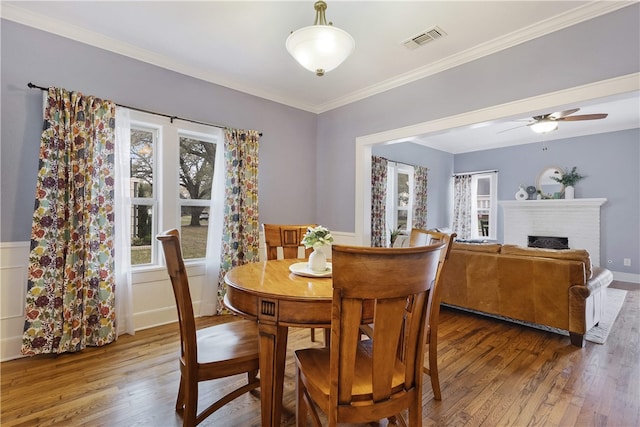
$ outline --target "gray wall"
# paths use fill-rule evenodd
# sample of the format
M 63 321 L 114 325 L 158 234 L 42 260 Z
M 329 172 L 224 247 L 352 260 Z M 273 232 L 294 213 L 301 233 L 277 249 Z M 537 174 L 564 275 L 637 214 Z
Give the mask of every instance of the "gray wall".
M 113 100 L 117 103 L 205 122 L 261 131 L 263 135 L 260 141 L 259 206 L 261 222 L 310 223 L 316 221 L 316 202 L 315 193 L 316 173 L 314 159 L 317 115 L 219 86 L 8 21 L 1 21 L 1 121 L 1 171 L 0 242 L 29 241 L 37 172 L 39 140 L 42 126 L 42 91 L 27 88 L 28 81 L 43 86 L 57 86 Z
M 454 156 L 449 153 L 407 142 L 395 144 L 373 146 L 372 154 L 394 161 L 428 168 L 427 195 L 427 228 L 441 228 L 451 226 L 452 215 L 450 191 L 447 191 L 451 186 L 454 163 Z
M 640 5 L 637 3 L 609 14 L 340 108 L 316 115 L 235 91 L 4 20 L 1 26 L 1 125 L 0 242 L 29 240 L 41 124 L 41 92 L 25 87 L 28 81 L 44 86 L 55 85 L 114 100 L 118 103 L 213 123 L 263 132 L 260 151 L 260 219 L 264 222 L 318 222 L 336 231 L 353 232 L 355 225 L 355 143 L 356 137 L 445 117 L 640 71 L 640 43 L 638 39 Z M 447 196 L 441 193 L 440 181 L 445 182 L 452 166 L 450 156 L 442 155 L 442 171 L 433 174 L 429 200 L 447 202 Z M 619 217 L 607 213 L 603 219 L 613 249 L 630 239 L 628 232 L 615 227 Z M 607 197 L 613 207 L 616 199 L 585 180 L 578 188 L 577 197 L 589 197 L 583 191 Z M 621 181 L 615 174 L 607 173 L 599 185 L 607 189 L 618 187 Z M 449 214 L 430 205 L 430 221 L 439 222 Z M 597 173 L 593 166 L 576 162 L 589 176 Z M 636 161 L 629 168 L 638 171 L 638 156 L 628 158 Z M 612 249 L 604 248 L 605 257 L 613 256 Z M 464 157 L 455 156 L 456 169 Z M 638 179 L 631 184 L 637 194 Z M 630 270 L 638 273 L 638 261 Z M 501 182 L 508 182 L 508 177 L 501 176 Z M 567 165 L 575 164 L 567 157 Z M 633 239 L 638 240 L 637 228 Z M 535 177 L 533 169 L 528 176 Z
M 321 114 L 318 121 L 317 150 L 324 166 L 318 169 L 318 219 L 331 229 L 350 231 L 355 229 L 354 183 L 355 145 L 356 137 L 430 121 L 505 103 L 633 73 L 640 71 L 640 43 L 638 35 L 640 26 L 640 5 L 636 4 L 614 12 L 525 43 L 406 85 Z
M 548 166 L 558 166 L 566 169 L 577 165 L 577 171 L 587 177 L 575 185 L 575 198 L 606 198 L 607 202 L 601 208 L 601 265 L 617 272 L 636 273 L 640 271 L 640 181 L 640 129 L 629 130 L 546 142 L 547 150 L 542 150 L 543 142 L 456 155 L 454 161 L 455 172 L 463 172 L 492 169 L 499 169 L 498 200 L 515 200 L 515 194 L 520 185 L 534 185 L 539 172 Z M 498 210 L 498 239 L 502 242 L 502 209 Z M 631 267 L 623 266 L 623 258 L 631 258 Z

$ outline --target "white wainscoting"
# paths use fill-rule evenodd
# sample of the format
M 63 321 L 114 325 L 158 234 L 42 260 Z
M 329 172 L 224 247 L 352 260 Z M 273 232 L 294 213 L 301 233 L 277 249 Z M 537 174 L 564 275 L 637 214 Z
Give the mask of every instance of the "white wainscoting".
M 0 244 L 0 361 L 21 357 L 20 351 L 25 318 L 24 311 L 29 251 L 29 242 L 13 242 Z
M 28 268 L 29 242 L 2 242 L 0 246 L 0 362 L 22 357 L 20 352 L 24 322 L 24 306 Z M 135 330 L 141 330 L 177 321 L 175 303 L 169 279 L 164 268 L 157 267 L 137 270 L 132 274 L 134 320 Z M 203 264 L 188 264 L 187 269 L 195 313 L 199 312 L 203 286 L 204 268 Z M 355 233 L 332 232 L 336 244 L 355 244 Z M 264 253 L 263 235 L 260 236 L 261 254 Z

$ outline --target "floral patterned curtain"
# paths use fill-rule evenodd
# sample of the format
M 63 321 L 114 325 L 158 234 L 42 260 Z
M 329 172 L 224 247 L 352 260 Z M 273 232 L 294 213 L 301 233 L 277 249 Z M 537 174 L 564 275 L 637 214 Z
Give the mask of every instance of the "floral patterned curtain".
M 463 175 L 457 175 L 454 179 L 454 207 L 453 232 L 457 233 L 459 239 L 467 239 L 471 238 L 472 222 L 471 214 L 472 210 L 472 175 L 468 174 Z
M 225 168 L 226 172 L 225 187 L 224 220 L 222 235 L 221 263 L 218 281 L 218 298 L 217 311 L 219 315 L 225 311 L 223 301 L 226 290 L 224 279 L 225 274 L 233 267 L 251 262 L 258 261 L 259 257 L 258 181 L 258 156 L 259 132 L 251 130 L 249 131 L 233 129 L 225 129 Z
M 26 301 L 26 315 L 22 348 L 22 354 L 29 355 L 80 351 L 87 346 L 101 346 L 114 341 L 117 335 L 114 299 L 114 247 L 113 240 L 114 218 L 114 153 L 115 103 L 57 88 L 49 88 L 42 137 L 31 238 Z
M 386 205 L 387 173 L 388 161 L 384 158 L 377 156 L 372 156 L 371 175 L 371 246 L 376 247 L 386 247 Z
M 426 167 L 418 166 L 414 166 L 414 196 L 412 218 L 412 227 L 417 228 L 426 229 L 427 225 L 427 194 L 428 170 Z

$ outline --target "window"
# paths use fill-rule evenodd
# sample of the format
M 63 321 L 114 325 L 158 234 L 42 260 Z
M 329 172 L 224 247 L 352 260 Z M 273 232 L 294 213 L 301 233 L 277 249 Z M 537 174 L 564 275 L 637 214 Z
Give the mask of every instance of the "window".
M 489 173 L 481 173 L 472 175 L 471 189 L 472 207 L 471 217 L 477 219 L 474 224 L 477 226 L 472 227 L 472 238 L 497 239 L 496 225 L 497 223 L 497 173 L 491 172 Z
M 179 188 L 180 222 L 181 234 L 183 242 L 183 255 L 184 259 L 204 258 L 206 254 L 206 248 L 209 220 L 209 207 L 211 203 L 211 193 L 216 151 L 216 145 L 213 141 L 202 138 L 181 135 L 179 139 L 180 149 L 179 174 Z
M 131 242 L 131 265 L 150 264 L 155 260 L 152 242 L 152 237 L 157 233 L 153 226 L 156 215 L 157 204 L 154 194 L 154 178 L 156 167 L 154 159 L 158 138 L 158 128 L 141 126 L 131 127 L 131 142 L 130 165 L 131 176 L 129 188 L 131 192 L 132 204 L 131 225 L 132 229 Z
M 206 253 L 210 209 L 214 176 L 215 156 L 223 151 L 217 149 L 223 139 L 221 129 L 180 121 L 172 123 L 165 117 L 135 111 L 131 111 L 130 187 L 132 200 L 131 223 L 131 263 L 133 267 L 159 264 L 159 246 L 154 236 L 160 231 L 172 228 L 180 228 L 184 260 L 204 259 Z
M 387 192 L 386 215 L 389 230 L 393 231 L 397 230 L 408 233 L 412 225 L 413 197 L 413 186 L 414 171 L 413 167 L 408 165 L 389 162 L 387 178 Z

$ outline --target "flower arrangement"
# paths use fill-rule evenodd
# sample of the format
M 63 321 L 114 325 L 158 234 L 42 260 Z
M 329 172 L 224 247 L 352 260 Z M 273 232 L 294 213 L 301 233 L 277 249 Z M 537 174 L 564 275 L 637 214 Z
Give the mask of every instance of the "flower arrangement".
M 574 186 L 578 182 L 586 177 L 586 176 L 581 175 L 576 172 L 577 167 L 575 165 L 570 172 L 564 172 L 560 177 L 552 176 L 550 178 L 566 187 L 570 186 Z
M 306 248 L 312 248 L 316 249 L 326 245 L 330 245 L 334 240 L 329 230 L 322 226 L 318 226 L 313 228 L 308 228 L 308 229 L 301 242 Z

